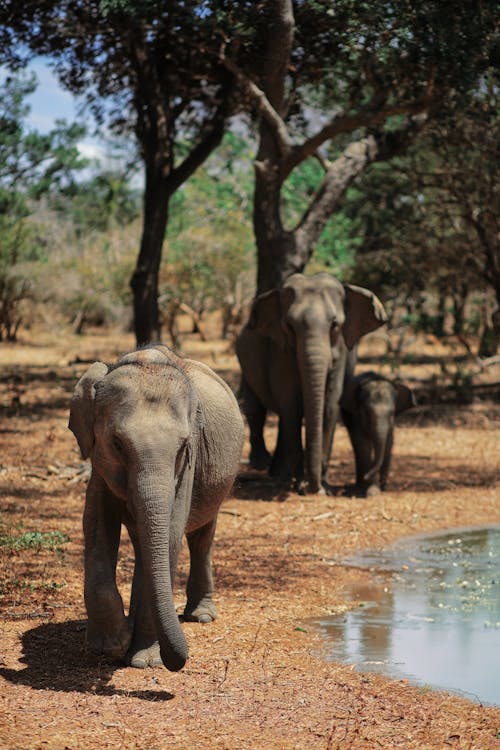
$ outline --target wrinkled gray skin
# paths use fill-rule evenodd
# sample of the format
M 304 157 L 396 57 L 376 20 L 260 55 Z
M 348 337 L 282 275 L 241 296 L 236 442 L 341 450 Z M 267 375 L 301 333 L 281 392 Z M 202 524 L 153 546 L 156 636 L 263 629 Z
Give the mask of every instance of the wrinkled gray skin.
M 395 417 L 416 404 L 413 392 L 405 385 L 397 381 L 393 382 L 373 372 L 369 372 L 347 378 L 341 400 L 342 417 L 349 434 L 355 455 L 356 475 L 355 494 L 363 496 L 376 494 L 385 489 L 391 460 L 394 436 Z
M 238 466 L 243 438 L 243 421 L 235 398 L 228 386 L 204 364 L 179 358 L 166 347 L 156 346 L 128 354 L 112 367 L 96 361 L 78 382 L 72 399 L 69 425 L 77 439 L 83 457 L 91 457 L 92 471 L 87 490 L 84 517 L 85 555 L 85 600 L 88 616 L 87 640 L 91 650 L 115 659 L 125 658 L 130 665 L 141 668 L 163 664 L 173 672 L 182 668 L 187 658 L 187 645 L 174 604 L 172 589 L 182 537 L 186 533 L 191 558 L 184 619 L 203 622 L 212 621 L 218 615 L 212 597 L 211 548 L 219 506 L 230 490 Z M 136 553 L 129 616 L 125 617 L 122 599 L 116 585 L 116 564 L 122 522 L 126 525 Z
M 255 299 L 249 321 L 237 338 L 236 349 L 242 372 L 241 393 L 243 407 L 250 429 L 250 466 L 260 469 L 270 467 L 270 474 L 285 482 L 295 479 L 299 489 L 312 493 L 324 492 L 327 472 L 345 374 L 354 370 L 355 352 L 349 352 L 363 335 L 381 326 L 386 320 L 386 314 L 379 299 L 368 290 L 348 284 L 344 285 L 327 273 L 320 273 L 310 277 L 294 273 L 281 288 L 268 291 Z M 272 462 L 264 442 L 263 431 L 267 410 L 279 415 L 278 439 Z M 302 446 L 301 428 L 305 420 L 305 455 Z

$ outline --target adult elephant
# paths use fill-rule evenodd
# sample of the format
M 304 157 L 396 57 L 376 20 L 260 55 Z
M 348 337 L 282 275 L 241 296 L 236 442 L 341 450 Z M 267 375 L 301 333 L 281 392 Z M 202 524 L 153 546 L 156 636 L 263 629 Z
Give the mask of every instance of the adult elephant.
M 250 429 L 250 466 L 261 469 L 270 465 L 270 474 L 286 482 L 295 479 L 299 488 L 311 493 L 323 492 L 345 375 L 353 372 L 355 361 L 353 348 L 361 336 L 381 326 L 387 318 L 382 304 L 372 292 L 360 287 L 341 283 L 328 273 L 319 273 L 310 277 L 300 274 L 291 275 L 281 288 L 272 290 L 257 297 L 253 304 L 249 320 L 237 339 L 236 350 L 242 371 L 241 396 L 244 410 Z M 272 461 L 264 443 L 263 430 L 267 411 L 276 412 L 279 417 L 278 440 Z M 302 445 L 301 428 L 305 420 L 305 457 Z
M 186 533 L 191 561 L 184 618 L 207 623 L 218 615 L 212 597 L 211 549 L 219 506 L 230 490 L 239 463 L 244 427 L 237 401 L 229 387 L 204 364 L 180 358 L 165 347 L 157 346 L 130 353 L 113 366 L 96 361 L 77 383 L 71 405 L 69 425 L 76 437 L 84 458 L 91 456 L 92 472 L 87 489 L 84 516 L 85 555 L 85 601 L 88 617 L 87 640 L 92 651 L 114 658 L 125 657 L 130 665 L 141 668 L 163 664 L 172 671 L 180 670 L 187 659 L 187 645 L 174 605 L 172 589 L 182 537 Z M 115 582 L 121 523 L 126 525 L 136 553 L 129 616 L 125 617 L 122 600 Z

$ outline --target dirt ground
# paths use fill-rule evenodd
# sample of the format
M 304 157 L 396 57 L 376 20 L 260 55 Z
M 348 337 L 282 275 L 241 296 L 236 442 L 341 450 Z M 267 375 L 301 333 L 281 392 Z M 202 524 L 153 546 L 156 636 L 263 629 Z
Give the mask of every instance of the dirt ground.
M 323 643 L 307 619 L 353 607 L 345 589 L 370 581 L 370 572 L 341 566 L 342 557 L 362 549 L 383 547 L 403 536 L 440 529 L 500 523 L 499 462 L 500 406 L 490 386 L 490 400 L 478 400 L 468 405 L 420 406 L 402 418 L 397 431 L 392 473 L 387 493 L 368 499 L 350 498 L 345 488 L 353 482 L 353 460 L 345 429 L 339 425 L 331 465 L 332 496 L 303 496 L 282 493 L 263 475 L 247 470 L 248 443 L 233 494 L 220 513 L 214 553 L 218 621 L 209 625 L 183 624 L 191 654 L 184 671 L 173 674 L 164 669 L 137 670 L 99 660 L 85 650 L 81 521 L 85 488 L 85 468 L 67 424 L 69 400 L 76 380 L 94 359 L 112 360 L 134 346 L 131 334 L 96 331 L 82 337 L 23 331 L 17 344 L 0 344 L 0 617 L 0 747 L 15 750 L 113 749 L 216 748 L 227 750 L 372 748 L 461 748 L 500 748 L 500 709 L 454 695 L 369 673 L 325 659 Z M 237 360 L 223 341 L 200 342 L 195 336 L 184 336 L 185 353 L 205 361 L 237 388 Z M 431 375 L 446 352 L 432 345 L 400 371 L 415 384 Z M 133 561 L 130 544 L 123 538 L 118 569 L 123 597 L 128 598 Z M 183 607 L 188 555 L 183 549 L 174 593 L 180 611 Z M 370 360 L 378 342 L 361 348 L 360 370 L 375 366 Z M 485 383 L 499 382 L 499 369 L 490 368 L 481 376 Z M 276 424 L 271 419 L 267 437 L 272 441 Z M 389 363 L 376 368 L 390 374 Z

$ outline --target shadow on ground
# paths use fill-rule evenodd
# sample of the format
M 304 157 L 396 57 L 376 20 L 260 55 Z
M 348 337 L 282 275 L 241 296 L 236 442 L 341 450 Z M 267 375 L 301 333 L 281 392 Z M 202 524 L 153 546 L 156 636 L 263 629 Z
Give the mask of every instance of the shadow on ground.
M 27 665 L 21 670 L 0 668 L 0 676 L 14 684 L 27 686 L 37 690 L 50 690 L 66 692 L 80 692 L 106 696 L 123 695 L 149 701 L 167 701 L 174 697 L 170 692 L 162 690 L 136 690 L 130 691 L 115 688 L 111 681 L 113 674 L 120 666 L 97 658 L 88 652 L 85 645 L 85 622 L 76 620 L 59 623 L 45 623 L 27 631 L 22 636 L 23 655 L 21 662 Z
M 393 461 L 393 466 L 389 476 L 387 488 L 388 492 L 408 492 L 425 493 L 449 490 L 456 487 L 479 488 L 493 488 L 498 480 L 498 472 L 494 469 L 486 469 L 475 466 L 472 462 L 459 464 L 455 462 L 448 464 L 441 459 L 434 461 L 427 456 L 418 456 L 399 454 Z M 237 499 L 270 502 L 284 502 L 294 491 L 285 487 L 264 472 L 243 469 L 237 474 L 232 495 Z M 331 464 L 329 470 L 329 483 L 324 487 L 328 496 L 356 498 L 354 468 L 351 461 L 347 468 L 345 460 L 340 467 Z

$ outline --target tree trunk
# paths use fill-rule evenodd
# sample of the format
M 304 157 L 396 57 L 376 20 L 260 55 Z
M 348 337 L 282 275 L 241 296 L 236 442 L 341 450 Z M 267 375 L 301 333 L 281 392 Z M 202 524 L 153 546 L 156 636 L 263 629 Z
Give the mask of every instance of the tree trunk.
M 332 213 L 339 208 L 344 194 L 355 178 L 379 157 L 380 150 L 375 138 L 369 136 L 351 144 L 337 160 L 329 165 L 325 177 L 298 226 L 292 230 L 284 230 L 281 218 L 281 189 L 289 167 L 287 159 L 280 156 L 279 148 L 272 137 L 268 123 L 264 120 L 261 126 L 261 140 L 255 167 L 254 226 L 258 255 L 257 295 L 281 285 L 291 274 L 303 271 L 313 252 L 317 242 Z
M 224 134 L 229 115 L 234 83 L 232 75 L 225 72 L 221 79 L 219 89 L 220 100 L 214 110 L 208 109 L 198 121 L 198 141 L 192 144 L 186 157 L 178 165 L 174 165 L 174 154 L 177 133 L 175 124 L 177 104 L 173 105 L 163 86 L 164 69 L 162 63 L 157 67 L 157 61 L 149 58 L 143 39 L 134 37 L 131 51 L 138 78 L 135 103 L 137 108 L 136 136 L 141 146 L 145 167 L 144 219 L 140 250 L 135 270 L 130 283 L 133 292 L 134 326 L 138 346 L 145 345 L 155 339 L 159 341 L 161 332 L 158 304 L 158 282 L 163 243 L 167 226 L 169 199 L 205 160 L 219 144 Z
M 156 162 L 146 165 L 146 180 L 144 196 L 144 222 L 140 250 L 135 270 L 130 283 L 133 293 L 134 325 L 137 345 L 142 346 L 154 340 L 159 341 L 161 336 L 158 303 L 158 286 L 159 272 L 163 243 L 167 226 L 169 197 L 168 178 L 164 176 L 163 164 Z
M 284 230 L 280 216 L 282 183 L 279 173 L 278 157 L 273 151 L 272 145 L 263 146 L 267 139 L 262 135 L 260 153 L 264 158 L 257 161 L 255 169 L 255 182 L 253 222 L 257 249 L 257 294 L 280 287 L 288 277 L 294 273 L 303 271 L 305 262 L 297 246 L 296 232 Z

